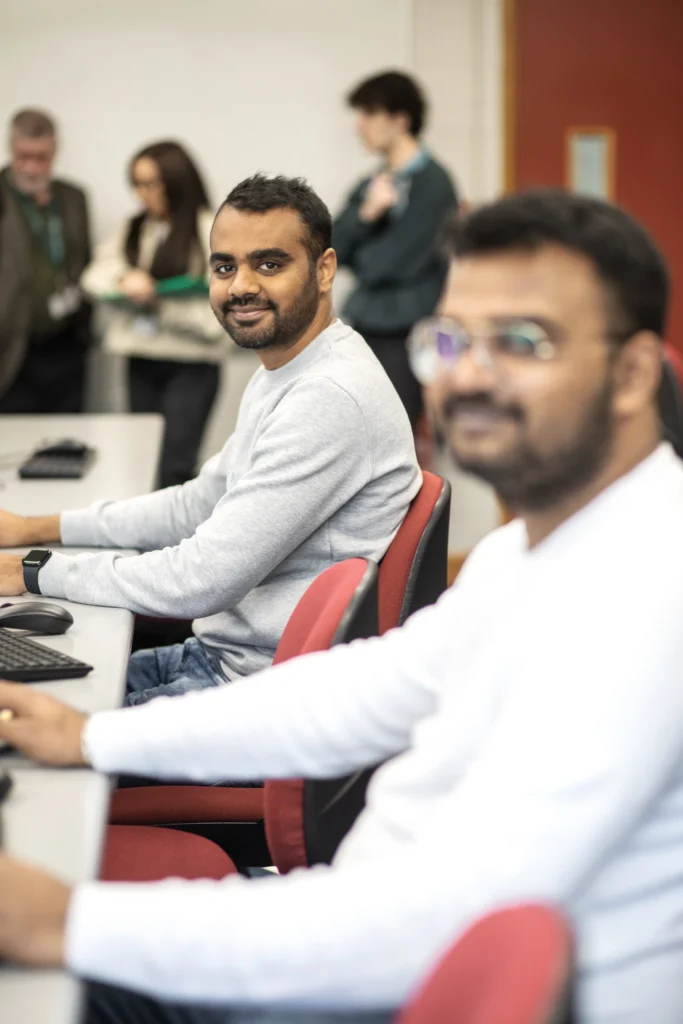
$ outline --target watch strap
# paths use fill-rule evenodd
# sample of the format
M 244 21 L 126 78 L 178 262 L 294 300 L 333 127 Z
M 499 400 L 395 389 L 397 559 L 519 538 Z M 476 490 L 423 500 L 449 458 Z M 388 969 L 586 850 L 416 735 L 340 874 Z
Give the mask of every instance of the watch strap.
M 28 564 L 25 558 L 22 563 L 23 571 L 24 584 L 28 592 L 37 595 L 41 595 L 38 579 L 40 570 L 51 557 L 52 552 L 47 550 L 41 553 L 43 557 L 38 565 L 33 561 Z

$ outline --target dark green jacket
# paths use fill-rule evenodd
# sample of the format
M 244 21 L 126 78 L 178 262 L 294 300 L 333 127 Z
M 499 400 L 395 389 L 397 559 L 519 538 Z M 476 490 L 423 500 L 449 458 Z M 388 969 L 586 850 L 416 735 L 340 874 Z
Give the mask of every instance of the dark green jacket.
M 33 292 L 31 283 L 32 261 L 30 242 L 24 219 L 4 169 L 0 173 L 0 396 L 10 387 L 17 375 L 24 360 L 29 339 Z M 82 190 L 63 181 L 53 181 L 52 186 L 59 205 L 63 224 L 66 254 L 65 272 L 69 283 L 77 284 L 83 271 L 90 260 L 91 245 L 86 199 Z M 73 326 L 78 341 L 87 344 L 90 338 L 90 308 L 85 302 L 75 316 Z
M 405 334 L 417 320 L 432 313 L 438 303 L 445 279 L 447 264 L 442 247 L 442 235 L 444 224 L 457 208 L 457 197 L 451 180 L 445 169 L 430 157 L 425 165 L 409 176 L 409 189 L 406 207 L 397 215 L 388 214 L 377 222 L 368 224 L 360 220 L 359 212 L 369 180 L 364 180 L 351 194 L 345 208 L 334 223 L 333 244 L 340 264 L 352 269 L 358 283 L 344 308 L 344 316 L 361 334 Z

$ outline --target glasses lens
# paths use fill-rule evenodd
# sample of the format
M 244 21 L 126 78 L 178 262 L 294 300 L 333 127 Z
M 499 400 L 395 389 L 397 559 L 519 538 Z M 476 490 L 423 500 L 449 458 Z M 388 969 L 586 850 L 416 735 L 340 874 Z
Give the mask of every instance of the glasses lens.
M 468 345 L 468 338 L 455 324 L 451 326 L 447 321 L 428 319 L 416 325 L 408 340 L 408 348 L 409 360 L 413 374 L 423 386 L 434 381 L 445 364 L 452 364 L 458 360 Z
M 496 332 L 495 339 L 496 348 L 499 353 L 521 358 L 538 358 L 547 359 L 553 352 L 553 347 L 546 332 L 540 325 L 530 321 L 512 321 L 508 326 Z
M 435 325 L 433 321 L 425 320 L 417 324 L 410 333 L 407 344 L 408 357 L 412 373 L 420 384 L 424 386 L 432 382 L 437 375 L 439 362 L 435 339 Z

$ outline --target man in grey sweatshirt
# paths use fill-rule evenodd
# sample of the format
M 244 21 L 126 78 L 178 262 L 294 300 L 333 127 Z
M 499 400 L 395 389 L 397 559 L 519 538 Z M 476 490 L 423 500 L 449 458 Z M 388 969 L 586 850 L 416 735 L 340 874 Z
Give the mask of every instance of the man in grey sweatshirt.
M 0 544 L 15 547 L 50 543 L 141 550 L 135 557 L 108 552 L 73 555 L 53 553 L 33 578 L 18 555 L 0 555 L 0 594 L 16 594 L 28 589 L 78 602 L 123 607 L 145 615 L 194 618 L 194 638 L 182 644 L 135 653 L 130 660 L 127 703 L 141 703 L 163 693 L 172 695 L 244 677 L 268 665 L 290 614 L 312 580 L 331 564 L 353 556 L 381 559 L 421 484 L 408 417 L 384 371 L 360 335 L 334 317 L 330 293 L 336 269 L 329 212 L 317 195 L 301 180 L 256 176 L 235 187 L 217 214 L 212 233 L 210 301 L 216 317 L 239 346 L 257 351 L 262 363 L 244 393 L 234 434 L 193 481 L 123 502 L 100 501 L 87 509 L 31 519 L 0 511 Z

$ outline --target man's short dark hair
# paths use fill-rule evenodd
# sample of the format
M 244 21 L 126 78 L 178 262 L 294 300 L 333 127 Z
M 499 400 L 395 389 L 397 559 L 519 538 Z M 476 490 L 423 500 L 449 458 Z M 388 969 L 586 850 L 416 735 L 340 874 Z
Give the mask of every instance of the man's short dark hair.
M 500 252 L 534 252 L 548 245 L 558 245 L 588 258 L 606 288 L 613 332 L 623 341 L 640 330 L 652 331 L 660 337 L 664 337 L 669 293 L 669 276 L 665 260 L 644 227 L 622 209 L 606 201 L 549 188 L 531 190 L 509 195 L 477 209 L 462 221 L 454 221 L 449 230 L 447 240 L 451 254 L 457 258 L 494 254 Z
M 389 71 L 366 79 L 354 88 L 348 96 L 347 100 L 350 107 L 372 113 L 382 111 L 392 114 L 406 114 L 409 119 L 408 131 L 415 137 L 420 135 L 424 127 L 427 105 L 423 92 L 415 80 L 402 72 Z
M 311 261 L 315 262 L 331 246 L 332 222 L 330 212 L 324 203 L 303 178 L 288 178 L 284 176 L 269 177 L 259 173 L 242 181 L 232 189 L 220 208 L 228 206 L 240 211 L 262 213 L 274 209 L 291 209 L 297 212 L 306 229 L 304 240 Z
M 55 138 L 57 133 L 54 119 L 44 111 L 32 108 L 26 108 L 17 112 L 11 120 L 10 129 L 13 134 L 32 139 L 45 138 Z

